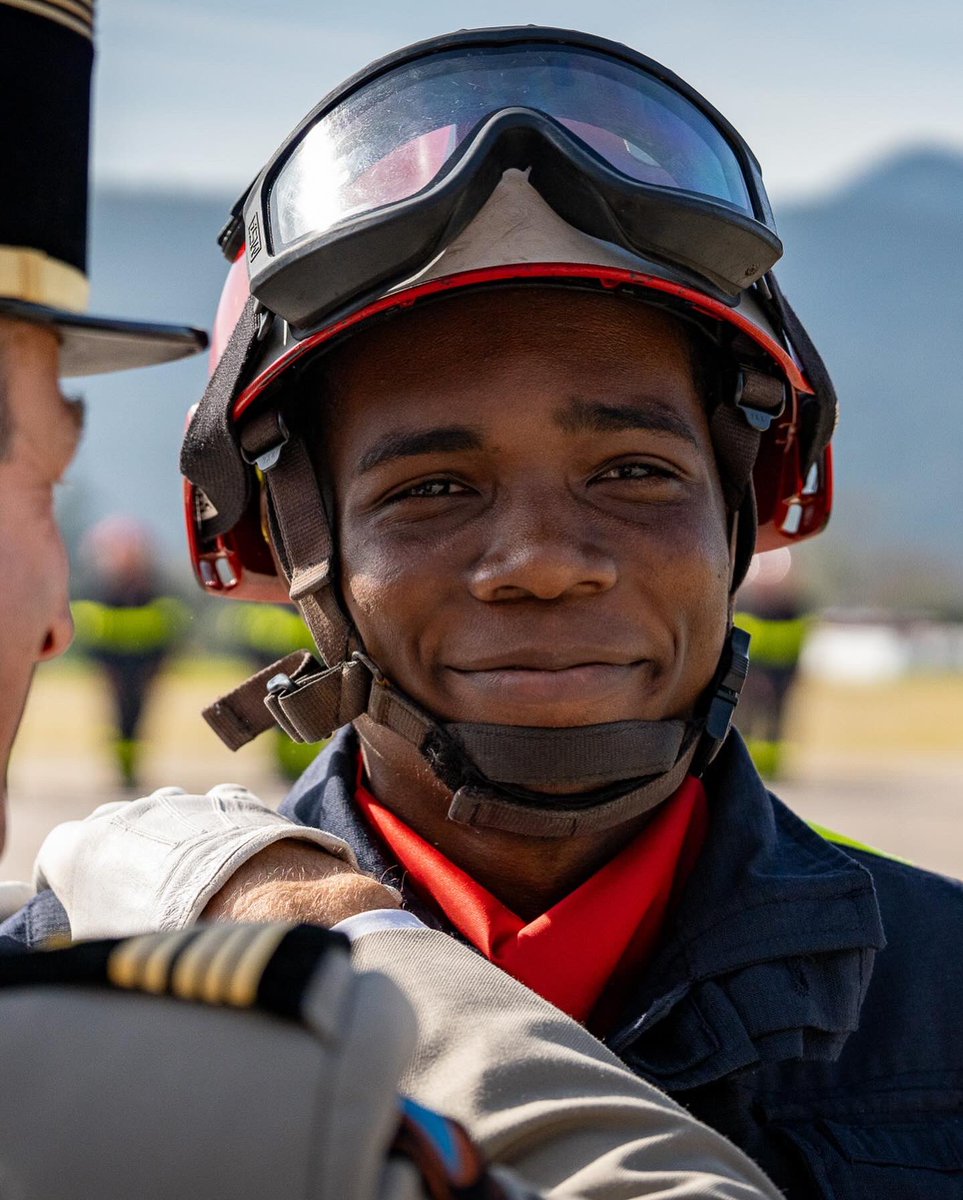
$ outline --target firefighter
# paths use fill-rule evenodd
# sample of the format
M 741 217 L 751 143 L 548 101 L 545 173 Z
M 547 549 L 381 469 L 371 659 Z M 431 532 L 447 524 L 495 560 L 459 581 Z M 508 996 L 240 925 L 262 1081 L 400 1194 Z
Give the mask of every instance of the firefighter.
M 775 779 L 782 773 L 786 743 L 787 708 L 798 674 L 803 648 L 812 624 L 788 548 L 755 558 L 737 600 L 736 622 L 752 637 L 752 668 L 740 700 L 738 724 L 754 762 L 763 777 Z
M 164 795 L 138 803 L 121 829 L 108 811 L 52 834 L 40 864 L 80 929 L 293 913 L 325 921 L 324 878 L 336 870 L 306 839 L 322 828 L 350 843 L 363 876 L 399 887 L 406 911 L 358 912 L 355 921 L 413 920 L 448 932 L 603 1038 L 630 1071 L 659 1085 L 746 1150 L 790 1197 L 958 1197 L 963 1181 L 960 1114 L 963 887 L 814 832 L 766 789 L 731 721 L 747 668 L 747 639 L 733 623 L 734 597 L 755 549 L 791 547 L 821 531 L 829 515 L 836 398 L 823 364 L 772 272 L 782 251 L 755 159 L 734 128 L 674 73 L 628 48 L 577 32 L 527 27 L 459 33 L 410 47 L 351 77 L 297 125 L 235 207 L 220 240 L 231 266 L 215 332 L 220 359 L 186 436 L 181 463 L 193 489 L 189 536 L 198 579 L 209 592 L 297 602 L 321 655 L 290 655 L 212 706 L 207 718 L 229 745 L 240 746 L 272 721 L 309 742 L 336 734 L 284 803 L 291 839 L 248 854 L 254 800 L 235 834 L 214 800 Z M 49 890 L 7 928 L 21 936 L 63 926 L 65 912 Z M 390 967 L 401 984 L 420 959 L 412 942 Z M 485 998 L 479 995 L 464 1035 L 487 1029 Z M 138 888 L 125 887 L 116 865 L 137 864 Z M 176 835 L 177 808 L 191 814 L 191 838 Z M 440 1053 L 428 1037 L 419 1061 Z
M 156 550 L 147 528 L 132 518 L 117 514 L 98 522 L 86 535 L 80 548 L 87 565 L 88 595 L 72 604 L 77 646 L 102 670 L 111 694 L 114 717 L 112 747 L 121 785 L 129 791 L 137 787 L 143 748 L 141 730 L 144 708 L 159 671 L 182 640 L 190 615 L 182 601 L 161 592 L 156 570 Z
M 32 955 L 0 935 L 0 1191 L 27 1200 L 90 1196 L 230 1200 L 278 1195 L 354 1200 L 526 1200 L 556 1185 L 570 1196 L 580 1180 L 592 1195 L 775 1200 L 775 1189 L 734 1147 L 623 1070 L 586 1032 L 443 933 L 425 930 L 373 933 L 361 938 L 366 968 L 350 961 L 345 934 L 280 923 L 207 929 L 72 946 Z M 79 442 L 81 410 L 60 395 L 57 372 L 81 374 L 172 359 L 203 347 L 204 337 L 194 330 L 83 316 L 88 115 L 94 6 L 84 0 L 0 0 L 0 135 L 5 185 L 0 204 L 0 815 L 4 808 L 7 760 L 35 663 L 64 652 L 71 638 L 66 557 L 53 513 L 53 490 Z M 397 1094 L 415 1045 L 416 1015 L 422 1032 L 444 1051 L 443 1073 L 421 1084 L 441 1096 L 452 1069 L 463 1097 L 487 1113 L 486 1133 L 494 1147 L 506 1119 L 514 1126 L 508 1156 L 523 1175 L 487 1167 L 474 1143 L 453 1122 Z M 393 890 L 353 872 L 322 886 L 331 899 L 377 895 L 377 905 L 398 903 Z M 420 951 L 405 982 L 410 1001 L 377 968 L 377 958 L 405 952 L 413 935 Z M 457 1035 L 477 994 L 486 996 L 491 1019 L 480 1040 Z M 314 831 L 314 841 L 349 866 L 357 862 L 345 842 Z M 239 799 L 229 787 L 210 797 L 230 826 Z M 514 1106 L 501 1099 L 521 1068 L 529 1093 L 514 1088 Z

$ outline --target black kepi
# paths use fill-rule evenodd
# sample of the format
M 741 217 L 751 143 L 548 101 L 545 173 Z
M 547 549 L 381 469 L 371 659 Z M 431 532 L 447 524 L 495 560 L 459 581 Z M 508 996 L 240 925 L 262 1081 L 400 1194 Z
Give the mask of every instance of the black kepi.
M 3 186 L 0 190 L 0 315 L 54 327 L 61 338 L 61 372 L 65 375 L 88 375 L 180 359 L 205 347 L 206 337 L 192 328 L 85 315 L 87 300 L 87 206 L 90 94 L 93 59 L 93 0 L 0 0 L 0 158 Z

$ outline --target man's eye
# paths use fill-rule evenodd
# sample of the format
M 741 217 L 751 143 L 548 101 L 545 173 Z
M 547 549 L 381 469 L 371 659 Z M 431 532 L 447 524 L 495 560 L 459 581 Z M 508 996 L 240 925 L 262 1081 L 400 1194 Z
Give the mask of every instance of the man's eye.
M 410 498 L 438 498 L 464 493 L 466 490 L 464 486 L 451 479 L 438 478 L 425 480 L 413 485 L 394 495 L 392 500 L 402 500 Z
M 599 481 L 622 480 L 668 479 L 675 477 L 673 473 L 667 468 L 644 462 L 624 462 L 613 465 L 602 472 L 595 478 Z

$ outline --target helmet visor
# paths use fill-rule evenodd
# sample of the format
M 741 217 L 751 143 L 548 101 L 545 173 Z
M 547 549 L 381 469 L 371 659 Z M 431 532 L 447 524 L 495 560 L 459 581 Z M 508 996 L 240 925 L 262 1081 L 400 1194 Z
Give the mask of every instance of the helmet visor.
M 347 219 L 414 197 L 441 177 L 479 126 L 504 109 L 523 108 L 548 117 L 629 181 L 688 193 L 727 204 L 750 217 L 756 215 L 740 158 L 722 132 L 704 112 L 667 82 L 644 69 L 593 50 L 534 42 L 507 46 L 466 47 L 432 54 L 388 71 L 349 94 L 306 130 L 276 174 L 267 200 L 275 252 L 309 235 L 321 235 Z

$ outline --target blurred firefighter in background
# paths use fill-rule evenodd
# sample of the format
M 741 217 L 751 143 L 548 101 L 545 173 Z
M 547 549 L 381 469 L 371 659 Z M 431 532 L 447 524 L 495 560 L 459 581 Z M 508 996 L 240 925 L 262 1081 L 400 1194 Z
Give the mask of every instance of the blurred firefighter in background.
M 805 591 L 789 550 L 782 549 L 755 556 L 737 598 L 736 623 L 752 636 L 752 657 L 748 678 L 741 696 L 736 723 L 745 739 L 759 773 L 771 779 L 780 777 L 784 764 L 788 704 L 798 673 L 801 655 L 812 621 Z
M 216 629 L 219 642 L 226 650 L 242 658 L 257 671 L 309 644 L 310 634 L 300 614 L 291 607 L 279 604 L 232 603 L 218 614 Z M 279 778 L 291 782 L 296 781 L 321 750 L 319 744 L 294 742 L 282 729 L 276 729 L 273 736 L 273 763 Z
M 101 668 L 109 686 L 113 707 L 112 747 L 119 778 L 126 789 L 138 788 L 143 748 L 142 721 L 148 694 L 162 666 L 181 641 L 190 615 L 184 602 L 163 593 L 156 566 L 156 555 L 151 534 L 143 525 L 128 516 L 112 515 L 90 529 L 81 544 L 85 580 L 84 596 L 73 604 L 77 648 Z

